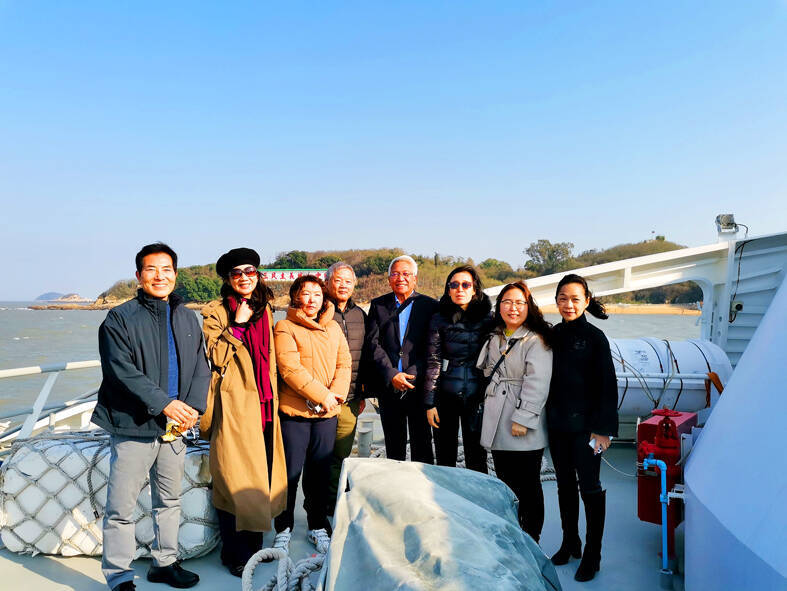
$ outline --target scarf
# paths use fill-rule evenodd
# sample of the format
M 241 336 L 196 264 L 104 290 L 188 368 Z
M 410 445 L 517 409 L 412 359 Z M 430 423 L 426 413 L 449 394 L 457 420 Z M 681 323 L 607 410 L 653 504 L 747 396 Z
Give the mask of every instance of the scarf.
M 260 318 L 255 321 L 249 321 L 243 329 L 242 340 L 248 351 L 252 361 L 261 409 L 261 417 L 263 430 L 273 419 L 273 410 L 272 406 L 273 394 L 270 379 L 270 328 L 267 314 L 265 311 Z M 236 296 L 232 295 L 227 298 L 232 319 L 240 303 Z

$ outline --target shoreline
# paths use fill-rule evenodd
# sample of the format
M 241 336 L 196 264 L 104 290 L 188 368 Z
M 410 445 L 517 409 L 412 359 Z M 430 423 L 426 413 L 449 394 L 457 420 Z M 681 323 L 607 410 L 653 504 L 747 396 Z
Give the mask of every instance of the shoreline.
M 615 304 L 605 304 L 606 314 L 613 315 L 676 315 L 699 316 L 703 313 L 701 310 L 694 308 L 689 304 L 632 304 L 619 303 Z M 551 304 L 540 307 L 541 313 L 550 314 L 559 314 L 555 304 Z
M 702 312 L 688 304 L 608 304 L 604 307 L 609 315 L 677 315 L 700 316 Z M 110 303 L 103 303 L 81 304 L 71 303 L 40 305 L 32 305 L 27 307 L 32 310 L 108 310 L 124 302 L 114 302 Z M 540 308 L 544 314 L 558 314 L 555 304 L 549 304 Z M 190 309 L 199 310 L 207 304 L 206 303 L 190 302 L 184 305 Z M 369 302 L 362 302 L 357 305 L 366 306 Z M 274 306 L 274 310 L 280 310 L 285 308 Z

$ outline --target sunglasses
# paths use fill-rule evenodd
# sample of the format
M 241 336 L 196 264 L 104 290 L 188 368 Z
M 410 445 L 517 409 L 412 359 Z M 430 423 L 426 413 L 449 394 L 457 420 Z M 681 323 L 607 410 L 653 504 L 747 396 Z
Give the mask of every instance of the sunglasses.
M 461 288 L 465 290 L 470 289 L 474 283 L 465 281 L 461 282 L 455 281 L 451 281 L 448 285 L 450 289 L 455 290 Z
M 243 268 L 234 268 L 229 272 L 230 277 L 237 279 L 242 275 L 250 278 L 254 277 L 258 275 L 258 270 L 251 266 Z

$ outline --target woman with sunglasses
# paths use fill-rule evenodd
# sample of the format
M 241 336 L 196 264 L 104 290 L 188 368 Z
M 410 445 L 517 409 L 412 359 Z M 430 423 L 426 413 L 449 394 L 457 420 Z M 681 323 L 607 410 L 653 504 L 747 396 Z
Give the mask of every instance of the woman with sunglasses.
M 585 311 L 600 319 L 607 318 L 603 305 L 593 297 L 584 278 L 575 274 L 568 274 L 561 279 L 556 290 L 556 304 L 563 321 L 555 327 L 553 372 L 547 408 L 550 448 L 556 476 L 563 537 L 562 544 L 551 560 L 556 565 L 566 564 L 571 556 L 582 559 L 574 577 L 578 581 L 591 581 L 600 567 L 600 556 L 605 517 L 605 493 L 600 484 L 600 454 L 608 448 L 612 437 L 617 436 L 618 424 L 617 406 L 618 400 L 617 382 L 608 341 L 603 332 L 586 320 Z M 586 523 L 586 542 L 583 553 L 578 532 L 579 499 L 577 493 L 577 483 L 585 507 Z
M 343 331 L 334 319 L 334 306 L 327 297 L 325 284 L 317 276 L 306 275 L 295 280 L 289 289 L 290 303 L 286 318 L 279 321 L 274 330 L 281 397 L 280 414 L 286 459 L 288 486 L 286 510 L 275 519 L 276 538 L 273 545 L 287 550 L 294 524 L 294 511 L 298 482 L 303 471 L 304 504 L 308 527 L 307 537 L 320 552 L 326 552 L 330 541 L 331 528 L 327 518 L 327 512 L 330 472 L 337 429 L 337 417 L 348 394 L 351 378 L 352 358 Z
M 263 532 L 270 529 L 271 519 L 285 509 L 287 479 L 283 444 L 279 418 L 272 316 L 270 304 L 272 293 L 259 276 L 257 269 L 261 258 L 253 249 L 236 248 L 222 255 L 216 263 L 216 271 L 223 280 L 220 300 L 212 302 L 201 309 L 208 356 L 213 370 L 207 410 L 200 423 L 201 437 L 210 440 L 210 469 L 213 481 L 213 502 L 217 512 L 222 543 L 221 560 L 232 574 L 239 577 L 248 559 L 262 547 Z
M 430 321 L 424 400 L 428 422 L 435 430 L 437 465 L 456 466 L 458 443 L 458 430 L 461 422 L 466 465 L 468 469 L 487 473 L 487 454 L 479 442 L 484 380 L 476 363 L 481 346 L 492 328 L 491 303 L 487 295 L 483 293 L 480 278 L 473 266 L 465 265 L 453 269 L 446 279 L 444 293 L 439 302 L 439 308 Z
M 513 490 L 519 500 L 519 520 L 521 528 L 538 543 L 544 520 L 544 500 L 540 476 L 543 453 L 548 441 L 546 415 L 543 411 L 548 396 L 552 367 L 552 352 L 549 347 L 551 327 L 544 319 L 525 282 L 518 281 L 505 286 L 497 297 L 495 309 L 495 330 L 483 347 L 478 358 L 478 366 L 490 380 L 486 393 L 481 440 L 482 445 L 491 450 L 497 476 Z

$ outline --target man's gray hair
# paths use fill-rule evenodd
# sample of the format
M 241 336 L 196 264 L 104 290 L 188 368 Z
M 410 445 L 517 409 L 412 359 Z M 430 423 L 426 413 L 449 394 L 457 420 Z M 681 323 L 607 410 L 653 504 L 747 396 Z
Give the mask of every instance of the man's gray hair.
M 351 265 L 343 261 L 338 261 L 329 267 L 326 272 L 326 282 L 330 281 L 333 275 L 339 270 L 343 268 L 348 268 L 351 272 L 353 277 L 353 281 L 357 283 L 357 278 L 353 268 Z
M 415 260 L 411 256 L 407 255 L 402 255 L 393 259 L 390 263 L 388 269 L 388 275 L 391 275 L 391 270 L 395 263 L 401 261 L 405 261 L 410 263 L 414 268 L 414 275 L 418 275 L 418 266 Z

